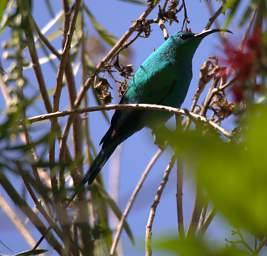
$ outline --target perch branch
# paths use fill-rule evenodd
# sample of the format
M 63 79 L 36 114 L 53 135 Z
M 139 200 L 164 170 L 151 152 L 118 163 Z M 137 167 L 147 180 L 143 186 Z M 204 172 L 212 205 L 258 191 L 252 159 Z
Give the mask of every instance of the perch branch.
M 205 117 L 195 113 L 188 111 L 189 110 L 175 108 L 162 105 L 146 104 L 110 104 L 112 105 L 107 105 L 91 107 L 81 109 L 77 109 L 61 111 L 35 116 L 27 119 L 27 122 L 32 123 L 54 118 L 61 117 L 74 114 L 79 114 L 88 112 L 92 112 L 104 110 L 109 110 L 118 109 L 120 110 L 125 109 L 148 110 L 156 110 L 171 113 L 177 115 L 183 115 L 188 117 L 193 120 L 202 122 L 210 126 L 218 132 L 226 137 L 231 138 L 232 135 L 231 132 L 227 131 L 215 122 L 209 120 Z

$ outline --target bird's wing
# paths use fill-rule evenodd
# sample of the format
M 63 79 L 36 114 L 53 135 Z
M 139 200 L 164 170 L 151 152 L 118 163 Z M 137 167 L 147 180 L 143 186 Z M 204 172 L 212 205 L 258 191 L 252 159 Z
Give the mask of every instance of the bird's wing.
M 129 83 L 129 87 L 124 96 L 121 103 L 143 103 L 158 104 L 166 93 L 172 86 L 173 82 L 176 78 L 176 73 L 175 66 L 170 62 L 166 60 L 165 61 L 159 58 L 148 58 L 139 68 Z
M 129 85 L 128 89 L 122 98 L 119 104 L 136 103 L 140 103 L 161 104 L 168 96 L 171 92 L 175 84 L 175 73 L 173 65 L 169 62 L 159 61 L 152 62 L 148 60 L 144 62 L 136 72 Z M 143 125 L 140 120 L 144 111 L 128 110 L 116 110 L 112 118 L 110 128 L 101 140 L 99 144 L 108 144 L 116 138 L 122 141 L 135 132 L 143 128 Z

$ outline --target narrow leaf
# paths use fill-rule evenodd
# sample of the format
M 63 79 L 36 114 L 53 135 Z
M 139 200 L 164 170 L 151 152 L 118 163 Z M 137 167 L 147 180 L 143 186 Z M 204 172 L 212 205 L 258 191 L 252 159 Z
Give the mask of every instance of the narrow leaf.
M 115 44 L 116 40 L 115 36 L 114 36 L 101 25 L 96 19 L 89 9 L 84 4 L 84 8 L 85 12 L 88 16 L 93 26 L 98 33 L 101 38 L 108 44 L 112 46 Z
M 110 207 L 113 212 L 118 219 L 119 220 L 120 220 L 122 216 L 122 212 L 121 211 L 114 200 L 113 200 L 103 188 L 99 186 L 99 191 L 102 195 L 104 199 L 105 199 L 107 203 Z M 129 238 L 134 245 L 134 237 L 128 223 L 125 220 L 124 227 L 124 228 Z

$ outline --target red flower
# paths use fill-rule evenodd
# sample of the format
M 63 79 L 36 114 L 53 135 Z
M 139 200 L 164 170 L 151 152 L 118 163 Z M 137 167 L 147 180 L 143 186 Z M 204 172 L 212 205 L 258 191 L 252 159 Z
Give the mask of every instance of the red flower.
M 224 52 L 226 57 L 223 61 L 228 65 L 229 65 L 232 71 L 233 72 L 238 76 L 240 80 L 245 80 L 250 76 L 253 71 L 253 67 L 257 57 L 259 54 L 259 48 L 261 41 L 261 37 L 260 33 L 255 30 L 255 31 L 252 35 L 247 38 L 245 42 L 244 41 L 241 47 L 240 44 L 235 44 L 231 42 L 227 41 L 225 41 L 224 48 Z
M 237 84 L 232 87 L 232 92 L 234 100 L 234 102 L 235 102 L 239 103 L 243 101 L 245 97 L 245 95 L 244 91 L 240 85 L 241 84 Z
M 261 51 L 260 53 L 261 45 L 261 36 L 260 31 L 256 29 L 244 42 L 240 43 L 236 43 L 225 41 L 224 46 L 224 53 L 225 57 L 221 60 L 229 67 L 226 70 L 231 74 L 237 76 L 238 80 L 234 86 L 231 89 L 233 95 L 234 101 L 239 103 L 245 100 L 246 90 L 251 87 L 243 86 L 248 84 L 246 82 L 255 71 L 257 67 L 256 65 L 261 57 Z M 256 88 L 252 88 L 254 92 Z M 222 75 L 224 74 L 222 71 Z

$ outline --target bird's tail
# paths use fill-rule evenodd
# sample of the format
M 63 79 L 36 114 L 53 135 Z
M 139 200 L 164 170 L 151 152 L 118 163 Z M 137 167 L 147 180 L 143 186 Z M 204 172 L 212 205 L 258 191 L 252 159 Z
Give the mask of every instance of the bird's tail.
M 104 145 L 101 150 L 98 154 L 87 172 L 82 181 L 82 183 L 83 185 L 87 183 L 87 181 L 89 185 L 93 182 L 97 175 L 100 171 L 111 155 L 114 151 L 116 149 L 117 145 L 110 145 L 106 147 Z

